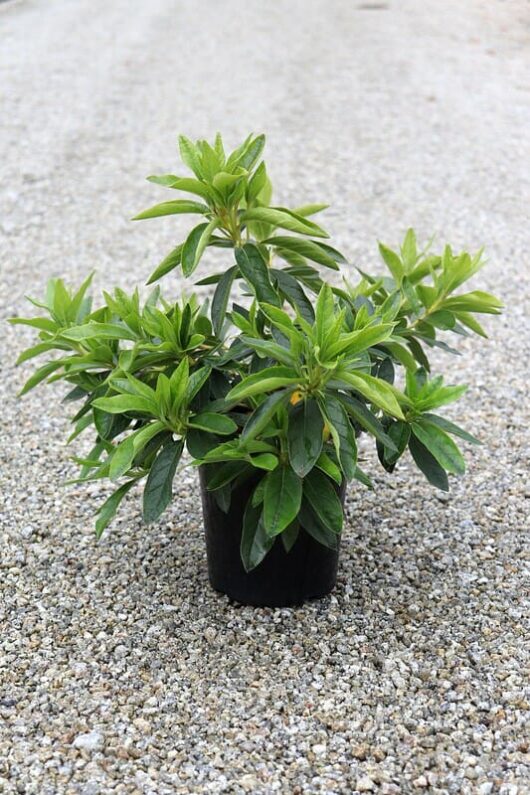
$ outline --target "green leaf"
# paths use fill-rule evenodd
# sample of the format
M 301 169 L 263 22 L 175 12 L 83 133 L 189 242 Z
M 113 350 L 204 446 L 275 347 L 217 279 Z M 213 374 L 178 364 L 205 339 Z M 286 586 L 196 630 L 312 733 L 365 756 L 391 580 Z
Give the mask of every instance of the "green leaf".
M 183 450 L 183 442 L 170 440 L 164 446 L 158 454 L 151 467 L 143 493 L 143 519 L 148 523 L 155 521 L 167 507 L 172 497 L 172 485 L 175 472 Z
M 219 281 L 212 300 L 211 310 L 211 314 L 214 331 L 218 337 L 221 333 L 225 318 L 227 306 L 233 282 L 238 270 L 238 266 L 233 266 L 224 272 Z
M 414 267 L 418 258 L 417 249 L 417 244 L 415 232 L 411 227 L 407 231 L 401 250 L 402 259 L 407 273 L 409 273 Z
M 205 214 L 210 212 L 209 206 L 189 200 L 173 200 L 158 204 L 141 212 L 132 218 L 132 220 L 141 220 L 158 217 L 176 214 Z
M 295 371 L 291 368 L 284 366 L 273 366 L 259 371 L 248 376 L 230 390 L 226 397 L 227 401 L 233 401 L 259 394 L 265 394 L 270 391 L 298 383 L 298 377 Z
M 207 473 L 212 473 L 208 475 L 207 484 L 207 491 L 213 491 L 226 486 L 234 480 L 248 468 L 248 463 L 239 461 L 230 461 L 226 463 L 218 465 L 210 465 L 207 469 Z
M 115 516 L 120 503 L 137 481 L 137 479 L 132 479 L 118 488 L 100 507 L 97 512 L 96 529 L 96 536 L 99 539 L 108 525 Z
M 265 358 L 274 359 L 283 364 L 289 366 L 295 366 L 295 360 L 292 354 L 283 346 L 270 340 L 266 340 L 252 337 L 242 334 L 240 337 L 241 342 L 253 349 L 259 354 Z
M 147 177 L 148 181 L 171 188 L 198 195 L 207 200 L 212 198 L 208 186 L 201 182 L 195 179 L 187 177 L 180 177 L 173 175 L 164 175 L 160 176 L 151 176 Z
M 280 257 L 282 250 L 292 251 L 312 261 L 323 265 L 331 269 L 335 270 L 339 269 L 335 260 L 328 254 L 315 242 L 298 238 L 286 236 L 276 236 L 264 240 L 262 244 L 271 245 L 277 249 Z
M 306 217 L 314 215 L 324 210 L 329 208 L 329 204 L 317 203 L 313 203 L 294 208 L 294 212 L 299 215 L 305 218 Z
M 397 254 L 383 244 L 379 242 L 379 251 L 384 261 L 391 273 L 395 281 L 398 285 L 401 284 L 405 271 L 401 260 Z
M 331 344 L 326 346 L 322 355 L 326 358 L 332 359 L 343 353 L 348 356 L 353 356 L 388 339 L 393 330 L 394 324 L 390 323 L 379 323 L 342 335 L 342 338 Z
M 279 462 L 278 458 L 273 454 L 267 453 L 263 453 L 258 455 L 252 456 L 250 460 L 252 465 L 257 468 L 262 469 L 269 471 L 275 470 Z
M 290 390 L 283 390 L 274 393 L 267 397 L 252 413 L 246 423 L 241 434 L 242 441 L 253 439 L 265 429 L 277 412 L 280 406 L 288 400 Z
M 293 308 L 297 310 L 302 318 L 311 325 L 314 323 L 314 311 L 311 303 L 307 297 L 303 289 L 295 278 L 290 274 L 285 271 L 271 269 L 271 272 L 276 280 L 279 288 Z
M 494 296 L 488 293 L 481 291 L 475 291 L 448 298 L 442 302 L 441 308 L 459 311 L 493 314 L 499 314 L 503 306 L 502 302 Z
M 111 414 L 120 414 L 130 412 L 136 412 L 152 414 L 156 411 L 156 404 L 147 398 L 134 395 L 117 395 L 112 397 L 98 398 L 93 402 L 93 406 Z
M 422 415 L 422 420 L 430 423 L 436 425 L 443 430 L 449 433 L 459 437 L 473 444 L 482 445 L 481 441 L 461 428 L 446 419 L 431 413 L 426 413 Z
M 334 462 L 326 452 L 322 452 L 315 465 L 320 469 L 340 486 L 343 478 L 341 470 Z
M 348 412 L 361 427 L 369 432 L 389 449 L 396 451 L 395 446 L 391 438 L 386 434 L 383 426 L 376 416 L 372 413 L 364 403 L 348 395 L 340 394 L 340 400 L 345 406 Z
M 48 318 L 31 318 L 14 317 L 8 318 L 8 322 L 13 325 L 24 325 L 46 331 L 53 334 L 57 331 L 59 327 L 58 323 Z
M 269 224 L 273 226 L 287 229 L 290 231 L 305 235 L 319 237 L 328 237 L 327 233 L 317 225 L 304 218 L 282 208 L 257 207 L 246 211 L 242 214 L 241 219 L 245 223 L 249 221 L 256 221 Z
M 293 547 L 298 537 L 300 528 L 299 521 L 295 519 L 282 533 L 280 537 L 286 553 L 289 553 Z
M 235 162 L 231 164 L 233 167 L 238 166 L 246 170 L 250 171 L 260 156 L 265 146 L 265 135 L 260 134 L 249 142 Z
M 401 456 L 406 448 L 410 438 L 410 427 L 406 422 L 398 421 L 391 421 L 387 429 L 387 433 L 392 440 L 395 449 L 389 449 L 379 442 L 377 444 L 377 451 L 379 459 L 384 468 L 389 472 L 393 471 L 398 460 Z
M 331 287 L 327 284 L 323 284 L 317 299 L 315 311 L 315 322 L 316 340 L 321 348 L 324 344 L 326 338 L 332 329 L 336 320 L 335 311 L 335 301 Z
M 346 478 L 350 480 L 354 477 L 357 458 L 357 448 L 355 434 L 350 422 L 347 414 L 344 408 L 338 399 L 331 395 L 325 397 L 324 407 L 337 455 Z
M 471 313 L 463 311 L 456 311 L 452 310 L 454 311 L 454 315 L 462 324 L 470 329 L 480 336 L 487 339 L 488 336 L 481 324 L 474 317 Z
M 304 478 L 316 463 L 322 450 L 324 424 L 317 402 L 311 399 L 300 401 L 290 412 L 287 436 L 289 459 L 292 468 L 300 478 Z
M 189 277 L 196 268 L 215 228 L 219 225 L 218 219 L 214 219 L 208 223 L 200 224 L 193 229 L 188 236 L 183 246 L 182 253 L 182 269 L 185 276 Z
M 243 523 L 240 552 L 242 561 L 245 571 L 249 572 L 258 566 L 271 548 L 275 540 L 267 535 L 264 526 L 261 507 L 254 507 L 250 499 L 247 504 L 243 518 Z
M 150 276 L 146 284 L 150 284 L 156 281 L 180 265 L 182 253 L 183 244 L 179 244 L 176 248 L 171 251 Z
M 261 162 L 252 176 L 249 181 L 247 189 L 247 205 L 255 201 L 259 195 L 261 191 L 265 186 L 267 180 L 266 167 L 264 162 Z
M 337 550 L 339 546 L 339 535 L 329 528 L 322 522 L 306 499 L 303 498 L 299 515 L 299 519 L 301 527 L 320 544 L 333 550 Z
M 204 173 L 201 164 L 199 152 L 196 146 L 185 135 L 179 135 L 178 139 L 181 158 L 184 164 L 190 168 L 199 179 L 204 179 Z
M 26 382 L 21 390 L 19 391 L 18 396 L 21 396 L 25 394 L 49 376 L 63 364 L 63 360 L 57 360 L 55 361 L 49 362 L 43 365 L 34 372 Z
M 109 476 L 111 480 L 115 480 L 127 472 L 130 468 L 137 453 L 139 453 L 152 438 L 165 429 L 164 423 L 158 421 L 149 424 L 131 434 L 116 447 L 113 453 L 110 461 Z
M 188 426 L 194 428 L 206 431 L 220 435 L 229 435 L 237 431 L 237 425 L 232 419 L 227 416 L 210 412 L 204 412 L 194 416 L 188 420 Z
M 455 442 L 438 426 L 420 419 L 419 421 L 411 424 L 412 431 L 414 435 L 428 450 L 445 470 L 451 473 L 458 474 L 463 474 L 465 470 L 465 462 Z
M 448 478 L 446 473 L 429 451 L 414 435 L 411 435 L 409 442 L 409 449 L 414 461 L 430 483 L 441 490 L 448 491 L 449 487 Z
M 270 537 L 274 537 L 283 531 L 297 516 L 300 508 L 302 495 L 302 481 L 294 471 L 288 466 L 279 466 L 265 477 L 263 518 L 266 532 Z
M 374 377 L 364 373 L 352 373 L 341 370 L 337 370 L 337 378 L 339 378 L 351 386 L 371 402 L 389 414 L 400 419 L 404 419 L 403 413 L 395 395 L 393 388 L 388 384 L 380 379 Z
M 341 532 L 343 524 L 343 507 L 335 489 L 327 476 L 317 469 L 313 469 L 304 480 L 303 485 L 303 494 L 320 522 L 330 530 L 337 534 Z
M 280 302 L 270 280 L 269 271 L 267 266 L 258 248 L 254 244 L 248 243 L 241 248 L 235 248 L 235 257 L 241 273 L 245 280 L 260 302 L 269 303 L 278 307 Z
M 61 336 L 69 340 L 80 341 L 88 339 L 123 339 L 136 341 L 137 335 L 127 327 L 123 325 L 91 321 L 85 324 L 61 330 Z

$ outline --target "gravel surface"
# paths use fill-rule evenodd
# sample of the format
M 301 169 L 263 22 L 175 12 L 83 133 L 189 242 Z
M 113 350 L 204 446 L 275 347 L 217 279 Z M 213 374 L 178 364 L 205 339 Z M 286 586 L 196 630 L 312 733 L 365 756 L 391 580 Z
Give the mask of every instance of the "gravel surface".
M 349 0 L 171 1 L 17 0 L 0 5 L 0 199 L 1 317 L 27 311 L 22 294 L 41 295 L 46 277 L 60 274 L 75 281 L 95 267 L 98 280 L 130 287 L 144 280 L 185 228 L 172 218 L 132 225 L 128 217 L 162 196 L 142 179 L 146 174 L 174 169 L 176 132 L 205 137 L 220 128 L 233 145 L 249 130 L 268 132 L 268 158 L 281 202 L 332 201 L 326 220 L 336 243 L 361 265 L 372 264 L 376 238 L 395 243 L 410 224 L 421 234 L 473 247 L 486 243 L 490 264 L 480 285 L 498 292 L 510 307 L 503 318 L 486 321 L 493 339 L 461 344 L 464 357 L 436 360 L 471 387 L 455 416 L 486 443 L 468 454 L 469 471 L 448 496 L 435 493 L 408 462 L 391 479 L 378 469 L 371 450 L 363 450 L 366 468 L 375 474 L 377 492 L 350 489 L 338 587 L 331 598 L 296 609 L 272 610 L 236 607 L 207 586 L 197 482 L 187 468 L 176 478 L 177 502 L 160 523 L 146 530 L 140 522 L 139 501 L 131 500 L 99 545 L 92 534 L 92 515 L 105 490 L 98 485 L 65 489 L 59 484 L 75 471 L 63 442 L 68 424 L 54 387 L 14 398 L 30 368 L 15 370 L 12 363 L 32 334 L 2 326 L 0 472 L 0 793 L 103 795 L 110 793 L 467 793 L 517 795 L 530 792 L 528 724 L 528 525 L 528 334 L 521 333 L 529 310 L 529 8 L 523 0 L 406 0 L 366 3 Z M 178 278 L 169 278 L 168 291 L 180 287 Z

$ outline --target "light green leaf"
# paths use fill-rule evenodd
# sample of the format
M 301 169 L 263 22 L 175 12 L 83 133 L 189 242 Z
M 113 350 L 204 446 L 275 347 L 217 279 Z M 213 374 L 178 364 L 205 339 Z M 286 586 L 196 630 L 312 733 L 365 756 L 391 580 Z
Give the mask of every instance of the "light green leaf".
M 402 410 L 396 398 L 394 389 L 384 381 L 364 373 L 352 373 L 341 370 L 337 370 L 336 376 L 349 385 L 371 402 L 389 414 L 400 419 L 405 419 Z
M 92 321 L 82 325 L 72 327 L 61 331 L 61 336 L 69 340 L 80 341 L 90 339 L 124 339 L 136 341 L 137 337 L 135 333 L 125 326 L 115 324 Z
M 291 368 L 284 366 L 273 366 L 259 371 L 248 376 L 230 390 L 226 397 L 227 401 L 233 401 L 259 394 L 265 394 L 270 391 L 298 383 L 298 377 L 295 371 Z
M 190 427 L 206 431 L 220 435 L 229 435 L 237 431 L 237 424 L 229 417 L 224 415 L 211 412 L 203 412 L 192 417 L 187 421 Z
M 191 231 L 183 246 L 182 253 L 182 269 L 185 276 L 189 277 L 196 268 L 215 228 L 219 225 L 219 219 L 214 219 L 207 224 L 200 224 Z
M 242 214 L 241 219 L 245 223 L 249 221 L 255 221 L 269 224 L 273 226 L 287 229 L 290 231 L 309 236 L 322 237 L 328 237 L 327 233 L 317 225 L 305 219 L 301 216 L 297 216 L 283 209 L 263 207 L 257 207 L 246 211 Z
M 176 214 L 205 214 L 210 212 L 209 206 L 188 200 L 173 200 L 158 204 L 141 212 L 132 218 L 132 220 L 142 220 Z
M 277 249 L 280 257 L 282 250 L 292 251 L 312 261 L 323 265 L 331 269 L 338 270 L 338 266 L 335 260 L 328 254 L 315 242 L 298 238 L 286 236 L 276 236 L 263 240 L 263 244 L 272 246 Z
M 395 281 L 398 285 L 401 284 L 405 271 L 401 260 L 397 254 L 383 244 L 379 242 L 379 251 L 384 261 L 391 273 Z

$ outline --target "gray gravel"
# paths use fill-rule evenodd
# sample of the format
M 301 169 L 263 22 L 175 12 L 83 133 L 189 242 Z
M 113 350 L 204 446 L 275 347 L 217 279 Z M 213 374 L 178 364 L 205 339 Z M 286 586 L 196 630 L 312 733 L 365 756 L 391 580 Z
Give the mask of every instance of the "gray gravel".
M 67 424 L 54 387 L 18 401 L 14 395 L 28 371 L 14 370 L 13 360 L 32 335 L 2 326 L 0 473 L 1 648 L 0 665 L 0 792 L 34 795 L 130 793 L 466 793 L 517 795 L 530 792 L 528 724 L 528 463 L 528 340 L 529 254 L 529 9 L 524 0 L 389 0 L 379 3 L 321 0 L 104 2 L 18 0 L 0 5 L 0 204 L 0 315 L 25 311 L 23 293 L 40 294 L 46 277 L 60 274 L 77 281 L 91 267 L 102 280 L 129 286 L 144 279 L 185 227 L 169 219 L 132 225 L 127 218 L 162 195 L 142 177 L 174 168 L 176 132 L 205 136 L 220 128 L 233 145 L 248 130 L 268 132 L 268 159 L 283 202 L 331 200 L 327 222 L 338 245 L 363 266 L 372 263 L 376 238 L 395 243 L 408 225 L 459 245 L 487 245 L 490 263 L 482 284 L 503 296 L 510 310 L 486 324 L 493 339 L 462 344 L 463 358 L 437 361 L 471 386 L 459 409 L 450 412 L 486 443 L 469 457 L 469 472 L 447 496 L 435 494 L 407 462 L 392 479 L 382 476 L 369 449 L 364 466 L 375 474 L 377 493 L 350 489 L 338 589 L 332 597 L 299 609 L 259 610 L 233 606 L 207 586 L 197 484 L 188 469 L 178 475 L 176 504 L 160 523 L 146 531 L 140 521 L 139 504 L 132 499 L 99 545 L 92 535 L 92 512 L 103 495 L 98 485 L 65 490 L 58 484 L 75 471 L 63 442 Z

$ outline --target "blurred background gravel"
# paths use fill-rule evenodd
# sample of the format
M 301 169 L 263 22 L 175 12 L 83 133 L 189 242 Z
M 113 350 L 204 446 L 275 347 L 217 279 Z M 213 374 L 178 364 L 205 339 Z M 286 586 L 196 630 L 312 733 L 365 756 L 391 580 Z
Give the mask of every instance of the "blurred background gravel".
M 420 235 L 476 249 L 485 242 L 490 262 L 480 285 L 499 294 L 509 306 L 503 318 L 486 321 L 492 340 L 462 341 L 462 358 L 435 357 L 452 382 L 469 381 L 467 396 L 449 412 L 486 443 L 468 454 L 469 471 L 448 496 L 435 493 L 407 461 L 389 478 L 379 469 L 371 449 L 363 448 L 364 466 L 376 478 L 376 493 L 350 488 L 338 588 L 332 597 L 299 609 L 269 610 L 237 607 L 208 589 L 197 481 L 188 468 L 177 475 L 175 504 L 155 527 L 142 527 L 138 500 L 131 499 L 99 545 L 94 541 L 92 515 L 105 493 L 100 485 L 67 489 L 58 484 L 73 474 L 60 389 L 49 387 L 20 400 L 14 395 L 30 371 L 13 365 L 32 333 L 2 325 L 0 448 L 0 792 L 34 795 L 130 793 L 467 793 L 517 795 L 530 792 L 528 728 L 528 497 L 529 121 L 530 11 L 524 0 L 391 0 L 366 3 L 355 0 L 237 0 L 63 1 L 14 0 L 0 5 L 0 317 L 27 312 L 23 294 L 42 295 L 46 278 L 61 275 L 75 282 L 95 267 L 97 286 L 141 284 L 185 229 L 178 218 L 131 224 L 130 216 L 164 195 L 143 180 L 145 174 L 176 170 L 176 133 L 205 137 L 220 129 L 231 146 L 251 130 L 268 134 L 267 158 L 280 203 L 331 201 L 325 220 L 334 240 L 356 264 L 374 268 L 377 237 L 393 245 L 412 224 Z M 165 292 L 175 295 L 182 284 L 171 276 Z

